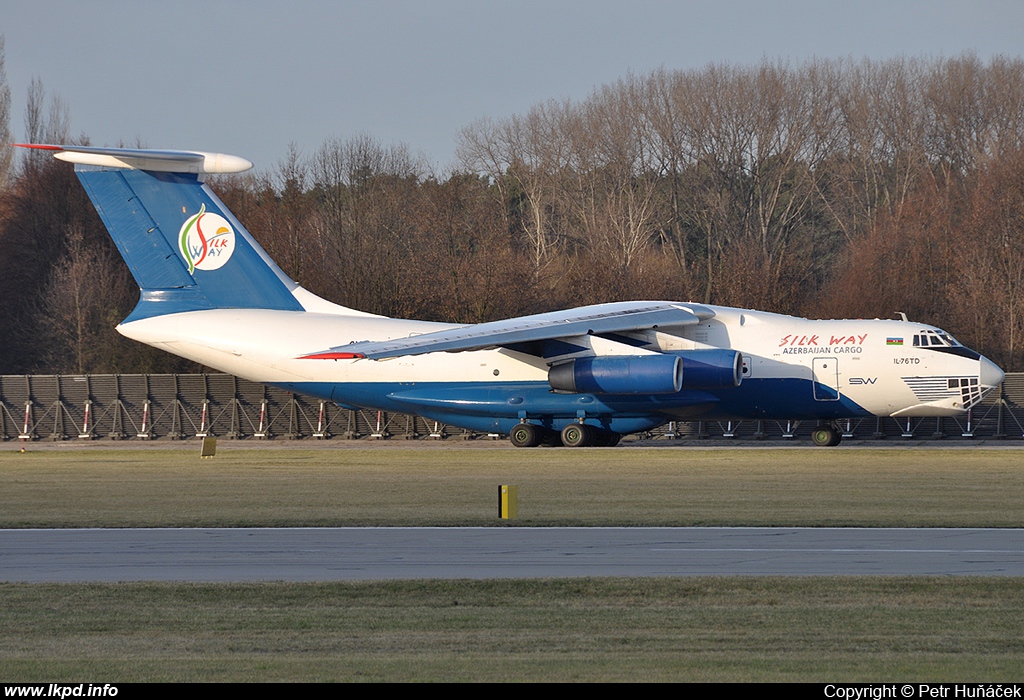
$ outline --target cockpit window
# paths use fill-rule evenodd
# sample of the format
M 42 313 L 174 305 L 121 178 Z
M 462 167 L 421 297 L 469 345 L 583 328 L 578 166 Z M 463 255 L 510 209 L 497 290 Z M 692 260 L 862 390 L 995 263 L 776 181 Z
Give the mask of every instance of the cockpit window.
M 913 336 L 913 347 L 920 348 L 942 353 L 950 354 L 975 360 L 981 358 L 977 352 L 965 347 L 947 333 L 938 329 L 922 329 Z
M 916 347 L 961 347 L 961 344 L 946 332 L 937 330 L 927 329 L 921 331 L 913 337 L 913 345 Z

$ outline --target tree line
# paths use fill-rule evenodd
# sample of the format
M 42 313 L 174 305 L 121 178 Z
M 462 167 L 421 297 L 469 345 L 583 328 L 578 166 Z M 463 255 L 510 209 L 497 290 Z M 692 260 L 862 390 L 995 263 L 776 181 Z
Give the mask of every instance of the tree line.
M 270 172 L 211 179 L 213 188 L 288 274 L 313 292 L 343 305 L 386 315 L 470 323 L 588 303 L 641 298 L 688 300 L 819 317 L 894 317 L 898 312 L 944 328 L 1010 370 L 1024 367 L 1024 245 L 1019 234 L 1024 213 L 1024 59 L 968 55 L 936 59 L 765 61 L 753 66 L 717 64 L 694 70 L 659 70 L 602 86 L 584 100 L 554 100 L 536 105 L 524 114 L 478 121 L 460 129 L 456 164 L 438 174 L 403 144 L 384 144 L 366 134 L 328 140 L 308 155 L 295 148 Z M 0 162 L 0 318 L 5 319 L 0 372 L 185 371 L 187 363 L 119 338 L 111 329 L 136 303 L 138 292 L 69 167 L 45 157 Z M 67 140 L 67 109 L 35 84 L 25 131 L 34 140 Z

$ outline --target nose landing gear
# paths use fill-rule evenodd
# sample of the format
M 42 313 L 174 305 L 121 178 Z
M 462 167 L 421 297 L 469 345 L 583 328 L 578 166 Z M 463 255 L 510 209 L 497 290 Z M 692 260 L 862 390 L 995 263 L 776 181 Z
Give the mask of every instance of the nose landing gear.
M 815 427 L 811 434 L 812 443 L 816 446 L 823 447 L 831 447 L 836 446 L 841 443 L 842 436 L 841 432 L 832 424 Z

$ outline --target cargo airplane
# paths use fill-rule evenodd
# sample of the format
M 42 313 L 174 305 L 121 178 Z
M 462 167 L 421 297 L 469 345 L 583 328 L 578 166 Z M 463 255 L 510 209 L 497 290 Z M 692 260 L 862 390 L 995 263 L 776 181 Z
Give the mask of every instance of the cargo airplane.
M 792 419 L 816 421 L 812 442 L 827 447 L 840 443 L 839 418 L 956 416 L 976 405 L 1004 379 L 1000 368 L 935 326 L 899 320 L 810 320 L 771 313 L 685 302 L 639 301 L 608 303 L 472 325 L 394 319 L 339 306 L 302 289 L 279 268 L 204 182 L 205 174 L 246 171 L 253 164 L 234 155 L 200 152 L 33 145 L 75 165 L 75 170 L 141 289 L 139 304 L 117 328 L 123 335 L 231 374 L 353 407 L 415 414 L 455 426 L 509 435 L 513 445 L 609 446 L 625 434 L 648 430 L 676 419 Z

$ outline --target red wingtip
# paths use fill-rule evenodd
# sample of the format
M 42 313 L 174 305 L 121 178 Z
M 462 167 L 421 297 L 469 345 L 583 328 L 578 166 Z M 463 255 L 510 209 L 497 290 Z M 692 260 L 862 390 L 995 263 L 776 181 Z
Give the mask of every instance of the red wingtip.
M 12 143 L 11 146 L 14 147 L 53 151 L 60 151 L 64 150 L 63 146 L 40 144 L 30 144 Z
M 361 359 L 366 357 L 360 353 L 336 352 L 323 352 L 299 357 L 298 359 L 311 359 L 324 360 L 331 359 L 335 360 L 344 359 Z

